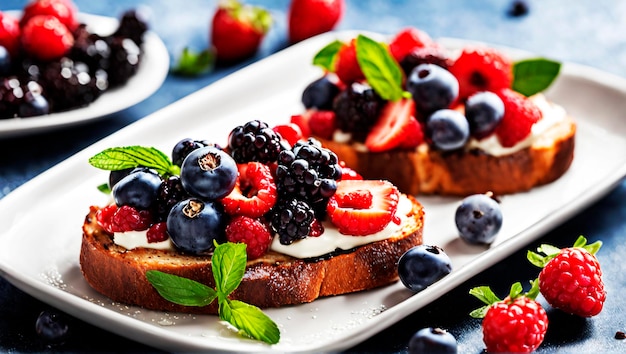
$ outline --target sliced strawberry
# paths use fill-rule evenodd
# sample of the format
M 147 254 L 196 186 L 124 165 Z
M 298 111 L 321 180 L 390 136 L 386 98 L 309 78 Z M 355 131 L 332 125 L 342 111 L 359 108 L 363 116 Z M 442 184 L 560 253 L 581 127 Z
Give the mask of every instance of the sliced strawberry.
M 434 43 L 430 36 L 425 32 L 413 27 L 408 27 L 401 30 L 393 37 L 389 43 L 389 50 L 393 57 L 399 62 L 415 49 L 430 46 Z
M 403 98 L 398 101 L 389 101 L 383 109 L 379 118 L 366 138 L 365 143 L 366 147 L 372 152 L 377 152 L 386 151 L 400 147 L 403 142 L 413 138 L 408 134 L 415 134 L 415 127 L 411 119 L 415 114 L 415 105 L 413 99 L 409 98 Z
M 540 120 L 542 116 L 540 109 L 535 104 L 535 103 L 523 95 L 509 88 L 505 88 L 496 92 L 503 102 L 505 107 L 505 112 L 501 122 L 496 128 L 495 132 L 502 146 L 507 147 L 512 147 L 520 141 L 525 139 L 530 134 L 533 124 Z
M 346 166 L 344 161 L 340 161 L 340 165 L 342 169 L 342 175 L 341 180 L 363 180 L 363 177 L 357 172 L 351 168 Z
M 336 119 L 334 111 L 312 110 L 309 122 L 309 127 L 312 135 L 315 135 L 327 139 L 331 139 L 336 128 Z
M 300 129 L 302 133 L 302 136 L 305 138 L 310 137 L 311 133 L 309 126 L 309 122 L 311 114 L 311 112 L 307 111 L 301 114 L 293 115 L 292 115 L 290 119 L 290 123 L 296 124 Z
M 400 194 L 396 187 L 388 181 L 378 180 L 343 180 L 337 183 L 337 190 L 334 196 L 330 198 L 326 210 L 332 224 L 336 226 L 341 234 L 359 236 L 366 236 L 381 231 L 391 222 L 396 220 L 396 212 Z
M 303 139 L 303 134 L 300 126 L 294 123 L 289 123 L 285 124 L 275 125 L 272 129 L 279 134 L 283 139 L 287 141 L 290 146 L 292 146 L 299 140 Z
M 413 116 L 411 116 L 408 124 L 405 130 L 404 139 L 402 139 L 398 147 L 402 149 L 411 149 L 416 147 L 424 141 L 424 137 L 423 128 L 419 121 Z
M 257 162 L 250 162 L 246 164 L 239 164 L 239 177 L 232 192 L 221 200 L 227 214 L 232 215 L 243 215 L 255 218 L 262 216 L 270 210 L 276 202 L 277 196 L 276 185 L 270 167 L 264 164 Z
M 339 49 L 335 63 L 335 73 L 341 82 L 347 85 L 353 82 L 365 79 L 365 77 L 358 63 L 356 56 L 356 39 L 352 39 L 348 44 L 345 44 Z

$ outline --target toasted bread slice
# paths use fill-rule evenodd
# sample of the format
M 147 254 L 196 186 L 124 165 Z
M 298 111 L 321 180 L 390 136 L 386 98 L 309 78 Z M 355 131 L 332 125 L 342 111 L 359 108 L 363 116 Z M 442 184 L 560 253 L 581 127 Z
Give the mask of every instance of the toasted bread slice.
M 490 155 L 478 149 L 462 149 L 450 152 L 442 152 L 431 148 L 425 143 L 414 149 L 372 153 L 355 144 L 349 144 L 316 137 L 323 145 L 337 154 L 338 158 L 367 179 L 385 179 L 391 181 L 401 192 L 413 195 L 422 194 L 434 194 L 463 196 L 490 191 L 496 194 L 508 194 L 526 191 L 534 187 L 552 182 L 564 174 L 570 166 L 574 156 L 576 124 L 570 116 L 550 128 L 529 146 L 513 153 L 499 156 Z
M 331 296 L 371 289 L 398 281 L 397 261 L 405 251 L 422 243 L 424 212 L 421 204 L 414 197 L 408 196 L 412 206 L 399 230 L 387 239 L 360 246 L 348 251 L 338 252 L 334 255 L 305 260 L 270 251 L 265 257 L 248 262 L 243 281 L 230 297 L 263 308 L 284 306 L 311 302 L 320 297 Z M 140 248 L 129 250 L 114 243 L 111 236 L 98 225 L 95 217 L 98 207 L 92 207 L 84 222 L 80 261 L 81 269 L 85 279 L 95 290 L 117 302 L 139 306 L 150 309 L 175 312 L 217 314 L 216 302 L 206 307 L 187 307 L 174 304 L 162 298 L 147 280 L 145 275 L 146 271 L 154 269 L 192 279 L 213 287 L 215 286 L 209 257 L 185 255 L 175 251 Z

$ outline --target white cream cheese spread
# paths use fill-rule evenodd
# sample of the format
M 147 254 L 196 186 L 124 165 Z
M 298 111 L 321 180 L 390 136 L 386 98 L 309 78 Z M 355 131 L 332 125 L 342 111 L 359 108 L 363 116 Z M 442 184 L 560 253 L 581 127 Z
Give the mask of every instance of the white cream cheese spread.
M 147 239 L 147 231 L 138 231 L 116 232 L 113 239 L 114 243 L 127 249 L 132 249 L 140 247 L 167 250 L 173 250 L 174 246 L 169 238 L 165 241 L 155 242 L 150 243 Z

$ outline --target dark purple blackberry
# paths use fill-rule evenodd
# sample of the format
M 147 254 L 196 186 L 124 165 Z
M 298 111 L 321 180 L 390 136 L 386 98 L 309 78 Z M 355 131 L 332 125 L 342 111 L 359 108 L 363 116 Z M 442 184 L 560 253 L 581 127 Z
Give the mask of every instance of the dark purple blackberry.
M 73 46 L 70 50 L 69 56 L 74 60 L 86 63 L 89 67 L 92 73 L 99 69 L 107 70 L 109 66 L 109 60 L 111 53 L 109 45 L 105 39 L 97 34 L 88 32 L 85 24 L 81 24 L 74 32 L 75 41 Z
M 453 61 L 443 47 L 435 46 L 419 47 L 415 49 L 403 58 L 400 62 L 400 64 L 406 76 L 410 75 L 414 68 L 422 64 L 434 64 L 447 69 L 452 65 Z
M 231 155 L 237 163 L 245 163 L 253 161 L 264 163 L 268 163 L 276 161 L 281 151 L 289 149 L 289 148 L 277 133 L 264 122 L 258 120 L 248 121 L 245 125 L 236 127 L 229 133 L 228 144 Z
M 169 213 L 172 207 L 179 202 L 184 200 L 190 198 L 189 194 L 184 190 L 179 176 L 171 176 L 162 182 L 158 191 L 154 215 L 158 221 L 166 221 Z
M 342 171 L 335 153 L 323 147 L 317 140 L 310 138 L 307 142 L 301 141 L 295 144 L 292 150 L 285 150 L 279 155 L 276 177 L 277 188 L 280 198 L 289 198 L 294 197 L 308 202 L 315 210 L 318 217 L 323 217 L 328 199 L 335 193 L 337 186 L 337 180 L 341 179 Z
M 12 77 L 0 78 L 0 119 L 7 119 L 17 117 L 19 106 L 22 102 L 24 95 L 24 91 L 19 79 L 17 77 L 11 76 Z
M 112 36 L 107 39 L 110 49 L 109 65 L 106 71 L 108 75 L 109 85 L 111 87 L 117 87 L 126 83 L 137 71 L 139 67 L 142 53 L 140 48 L 131 38 L 117 37 Z
M 0 45 L 0 76 L 4 77 L 9 75 L 12 65 L 12 61 L 10 55 L 8 51 L 4 46 Z
M 314 212 L 310 205 L 305 201 L 295 198 L 290 198 L 280 199 L 270 212 L 270 223 L 273 231 L 277 233 L 281 244 L 288 245 L 297 240 L 305 238 L 308 236 L 311 230 L 311 226 L 315 218 Z
M 179 141 L 174 147 L 172 151 L 172 162 L 176 165 L 180 167 L 185 158 L 193 151 L 202 147 L 209 146 L 220 147 L 215 144 L 211 143 L 206 140 L 195 140 L 190 138 L 186 138 Z
M 143 38 L 144 34 L 148 29 L 148 15 L 145 11 L 133 9 L 125 12 L 121 17 L 119 26 L 113 35 L 115 37 L 131 38 L 137 45 L 141 46 L 143 43 Z
M 337 126 L 342 131 L 353 134 L 353 139 L 360 141 L 365 139 L 367 134 L 378 118 L 381 110 L 385 102 L 370 86 L 359 83 L 352 83 L 349 87 L 338 94 L 333 103 L 333 109 L 335 113 Z
M 40 83 L 43 87 L 44 94 L 48 99 L 52 111 L 56 112 L 75 108 L 85 106 L 97 99 L 107 87 L 106 78 L 102 77 L 102 71 L 91 76 L 88 66 L 83 63 L 74 61 L 66 57 L 58 61 L 50 63 L 42 70 Z
M 18 108 L 18 116 L 23 118 L 44 115 L 50 113 L 50 107 L 48 101 L 40 92 L 29 91 L 25 93 L 24 98 Z M 39 86 L 36 82 L 32 81 L 31 80 L 32 86 Z

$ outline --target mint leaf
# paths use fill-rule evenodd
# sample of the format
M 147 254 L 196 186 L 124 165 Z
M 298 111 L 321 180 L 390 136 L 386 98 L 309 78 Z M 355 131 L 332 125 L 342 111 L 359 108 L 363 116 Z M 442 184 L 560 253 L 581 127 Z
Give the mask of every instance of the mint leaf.
M 490 305 L 496 302 L 501 301 L 490 288 L 489 286 L 479 286 L 481 287 L 477 287 L 470 289 L 469 294 L 474 296 L 483 302 L 488 305 Z
M 377 93 L 385 100 L 396 101 L 407 95 L 402 87 L 403 75 L 403 71 L 390 53 L 385 45 L 363 35 L 358 35 L 356 41 L 356 56 L 360 67 L 368 82 Z
M 250 305 L 240 301 L 234 300 L 224 301 L 224 305 L 219 307 L 222 309 L 221 313 L 227 313 L 229 318 L 221 318 L 230 323 L 246 335 L 254 339 L 261 340 L 269 344 L 277 344 L 280 338 L 280 332 L 276 324 L 256 306 Z
M 535 58 L 516 62 L 513 66 L 513 78 L 512 89 L 521 93 L 526 96 L 530 96 L 543 91 L 549 87 L 556 78 L 560 72 L 561 64 L 558 62 L 543 58 Z
M 217 293 L 211 288 L 205 285 L 190 279 L 185 278 L 155 270 L 150 270 L 145 273 L 148 280 L 161 296 L 167 300 L 174 303 L 185 306 L 196 306 L 200 307 L 208 305 L 217 297 Z
M 111 189 L 109 187 L 108 183 L 104 183 L 97 186 L 97 189 L 101 192 L 105 194 L 111 194 Z
M 247 261 L 246 244 L 242 243 L 235 243 L 227 242 L 216 246 L 212 259 L 212 269 L 215 279 L 216 285 L 216 289 L 221 299 L 227 297 L 232 291 L 238 287 L 244 275 Z
M 215 63 L 215 53 L 207 49 L 197 52 L 193 52 L 188 48 L 184 48 L 176 64 L 172 69 L 173 74 L 184 76 L 198 76 L 212 71 Z
M 133 146 L 119 147 L 109 148 L 95 155 L 89 159 L 89 163 L 93 166 L 100 169 L 112 171 L 143 166 L 156 170 L 160 175 L 176 175 L 180 173 L 180 168 L 172 163 L 168 156 L 154 147 Z
M 341 48 L 344 44 L 340 40 L 335 40 L 327 45 L 323 48 L 314 56 L 313 61 L 313 65 L 316 65 L 329 72 L 335 72 L 335 61 L 338 53 Z
M 509 293 L 509 297 L 512 299 L 514 299 L 518 297 L 522 294 L 523 288 L 520 282 L 517 282 L 512 285 Z

